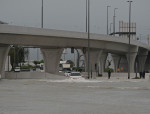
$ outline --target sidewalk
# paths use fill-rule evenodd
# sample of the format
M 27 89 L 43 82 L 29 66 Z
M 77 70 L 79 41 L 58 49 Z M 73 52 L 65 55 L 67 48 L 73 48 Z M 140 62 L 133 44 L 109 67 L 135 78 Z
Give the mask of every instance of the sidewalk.
M 137 81 L 135 82 L 140 81 L 138 82 L 143 81 L 150 81 L 150 73 L 146 73 L 145 78 L 146 79 L 141 78 L 141 79 L 135 79 L 136 75 L 134 74 L 136 73 L 131 73 L 130 75 L 130 79 L 128 79 L 128 73 L 112 73 L 110 79 L 108 79 L 108 74 L 106 73 L 104 73 L 102 77 L 96 77 L 96 80 L 101 80 L 105 81 L 103 80 L 108 81 Z M 139 73 L 137 76 L 139 78 Z M 94 78 L 93 80 L 95 80 Z

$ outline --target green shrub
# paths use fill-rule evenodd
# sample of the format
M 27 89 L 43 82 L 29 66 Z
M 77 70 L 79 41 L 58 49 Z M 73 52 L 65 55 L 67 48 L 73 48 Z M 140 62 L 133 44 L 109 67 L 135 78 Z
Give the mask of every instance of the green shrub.
M 108 72 L 110 70 L 112 72 L 113 72 L 115 71 L 111 68 L 105 68 L 105 70 L 103 71 Z
M 81 72 L 85 72 L 85 69 L 74 67 L 73 70 Z
M 28 69 L 37 68 L 35 66 L 23 66 L 19 69 Z

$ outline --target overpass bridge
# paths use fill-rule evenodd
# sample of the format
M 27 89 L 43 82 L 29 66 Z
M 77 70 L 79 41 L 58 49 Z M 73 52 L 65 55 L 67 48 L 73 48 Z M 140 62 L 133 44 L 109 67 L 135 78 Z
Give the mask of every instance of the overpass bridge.
M 77 48 L 83 50 L 86 65 L 87 67 L 87 50 L 86 52 L 88 45 L 88 37 L 87 33 L 81 32 L 66 31 L 62 30 L 45 29 L 29 27 L 25 27 L 8 25 L 0 25 L 0 73 L 4 78 L 4 68 L 6 57 L 8 54 L 11 45 L 33 46 L 35 46 L 40 47 L 41 51 L 42 52 L 45 64 L 45 70 L 46 72 L 55 74 L 58 70 L 59 61 L 64 48 L 73 48 L 71 47 Z M 118 67 L 121 62 L 121 59 L 125 66 L 123 67 L 127 67 L 128 61 L 128 42 L 129 42 L 127 38 L 123 38 L 106 35 L 98 34 L 90 34 L 90 65 L 93 72 L 95 68 L 96 63 L 99 67 L 99 69 L 102 73 L 104 69 L 104 61 L 106 60 L 107 54 L 108 53 L 112 53 L 112 56 L 114 61 L 115 67 L 115 71 Z M 137 60 L 138 61 L 139 71 L 143 71 L 144 70 L 145 62 L 149 60 L 147 58 L 149 50 L 150 50 L 150 46 L 147 45 L 137 41 L 131 39 L 130 62 L 130 71 L 134 73 L 135 64 L 135 60 Z

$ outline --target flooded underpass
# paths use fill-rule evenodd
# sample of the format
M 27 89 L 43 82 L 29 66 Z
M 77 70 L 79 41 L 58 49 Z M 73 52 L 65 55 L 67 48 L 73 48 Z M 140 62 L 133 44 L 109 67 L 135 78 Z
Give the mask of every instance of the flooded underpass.
M 149 114 L 150 110 L 149 108 L 150 104 L 150 82 L 147 80 L 130 80 L 126 81 L 122 80 L 85 80 L 87 79 L 80 80 L 61 79 L 63 80 L 34 79 L 9 80 L 8 80 L 0 80 L 0 114 Z

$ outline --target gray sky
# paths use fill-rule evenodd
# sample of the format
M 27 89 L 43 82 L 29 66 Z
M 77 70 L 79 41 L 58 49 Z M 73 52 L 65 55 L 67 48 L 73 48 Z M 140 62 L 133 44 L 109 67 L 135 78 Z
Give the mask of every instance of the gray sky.
M 85 1 L 87 0 L 44 0 L 44 28 L 56 29 L 65 30 L 77 31 L 84 32 L 85 30 Z M 0 0 L 0 20 L 3 21 L 7 22 L 13 25 L 25 26 L 40 27 L 41 25 L 41 0 Z M 106 34 L 106 6 L 110 4 L 111 8 L 109 8 L 109 23 L 111 23 L 113 18 L 114 7 L 119 9 L 116 11 L 116 31 L 118 31 L 118 26 L 119 20 L 122 20 L 128 22 L 129 3 L 125 2 L 128 0 L 91 0 L 91 5 L 90 3 L 91 9 L 91 26 L 90 28 L 92 33 L 95 33 Z M 141 33 L 143 37 L 148 35 L 150 32 L 150 13 L 149 15 L 150 7 L 150 0 L 133 0 L 132 7 L 132 21 L 137 23 L 137 35 L 138 37 Z
M 85 32 L 85 26 L 86 14 L 85 16 L 86 9 L 86 5 L 85 7 L 86 0 L 44 0 L 44 28 L 63 30 L 77 31 L 81 32 Z M 33 27 L 41 27 L 41 0 L 0 0 L 0 20 L 8 23 L 12 25 L 26 26 Z M 116 31 L 118 31 L 119 25 L 118 25 L 120 20 L 123 21 L 128 22 L 129 8 L 129 3 L 125 2 L 128 0 L 91 0 L 90 9 L 91 13 L 90 14 L 90 28 L 92 33 L 106 34 L 106 17 L 107 13 L 106 6 L 110 4 L 111 8 L 109 8 L 109 23 L 112 23 L 113 21 L 114 8 L 118 8 L 118 10 L 116 10 Z M 150 0 L 133 0 L 132 7 L 132 22 L 136 22 L 137 24 L 137 37 L 141 36 L 142 38 L 146 38 L 149 33 L 150 35 L 150 13 L 149 15 L 150 7 Z M 31 54 L 33 55 L 29 58 L 32 60 L 37 58 L 37 54 Z M 37 50 L 32 48 L 32 52 L 37 52 Z M 74 57 L 74 55 L 72 55 L 72 60 Z M 41 54 L 39 58 L 42 58 Z

